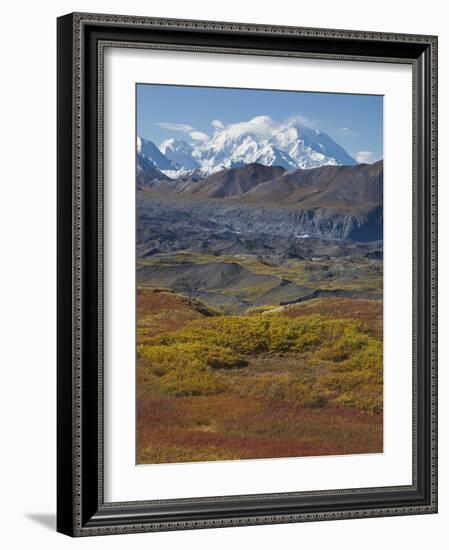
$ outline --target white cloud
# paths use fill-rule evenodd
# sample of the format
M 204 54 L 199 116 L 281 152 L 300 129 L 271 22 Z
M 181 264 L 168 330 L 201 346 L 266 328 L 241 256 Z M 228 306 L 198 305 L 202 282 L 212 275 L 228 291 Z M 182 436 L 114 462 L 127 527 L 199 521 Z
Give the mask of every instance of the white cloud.
M 308 127 L 309 128 L 313 128 L 317 126 L 316 121 L 313 120 L 303 115 L 299 114 L 294 116 L 287 119 L 286 122 L 287 125 L 292 125 L 297 124 Z
M 223 130 L 225 126 L 224 125 L 220 120 L 216 119 L 211 122 L 211 126 L 216 130 Z
M 186 124 L 179 123 L 161 122 L 154 123 L 159 127 L 164 129 L 187 134 L 194 140 L 199 141 L 205 141 L 209 139 L 209 136 L 203 132 L 196 130 L 193 126 Z
M 187 133 L 192 131 L 195 129 L 191 126 L 186 124 L 173 123 L 165 122 L 158 122 L 154 124 L 162 128 L 174 131 L 184 132 Z
M 209 136 L 201 131 L 194 130 L 189 132 L 190 137 L 194 140 L 199 141 L 205 141 L 209 140 Z
M 231 135 L 239 135 L 247 132 L 255 134 L 263 139 L 268 139 L 281 130 L 286 125 L 296 124 L 308 127 L 315 127 L 315 122 L 300 114 L 290 118 L 283 123 L 278 123 L 266 115 L 262 115 L 256 116 L 249 120 L 230 124 L 226 126 L 219 120 L 215 119 L 210 122 L 216 133 L 225 130 Z M 167 122 L 158 122 L 154 125 L 167 130 L 188 134 L 192 140 L 203 142 L 209 140 L 210 136 L 188 124 Z
M 226 127 L 226 132 L 230 135 L 240 135 L 248 132 L 256 135 L 263 139 L 267 139 L 271 137 L 282 128 L 282 125 L 275 122 L 268 116 L 262 115 L 255 117 L 248 121 L 244 121 L 236 123 L 230 124 Z
M 358 163 L 371 163 L 375 161 L 374 153 L 370 151 L 358 151 L 360 152 L 356 153 L 355 158 Z

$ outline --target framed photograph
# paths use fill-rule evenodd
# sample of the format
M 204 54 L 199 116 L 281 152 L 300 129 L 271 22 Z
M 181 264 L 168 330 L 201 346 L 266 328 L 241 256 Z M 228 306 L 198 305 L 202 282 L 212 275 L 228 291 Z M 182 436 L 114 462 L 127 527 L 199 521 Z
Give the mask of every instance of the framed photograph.
M 79 536 L 429 513 L 437 512 L 437 342 L 436 217 L 437 183 L 437 37 L 427 36 L 75 13 L 58 20 L 58 532 Z

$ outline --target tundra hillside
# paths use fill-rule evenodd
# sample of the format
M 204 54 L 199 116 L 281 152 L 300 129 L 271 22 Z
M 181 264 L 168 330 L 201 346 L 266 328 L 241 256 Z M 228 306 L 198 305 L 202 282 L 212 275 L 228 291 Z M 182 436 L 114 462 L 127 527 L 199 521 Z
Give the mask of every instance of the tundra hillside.
M 159 157 L 146 142 L 138 148 L 137 193 L 137 457 L 139 463 L 157 463 L 383 452 L 383 347 L 382 343 L 383 235 L 383 163 L 320 166 L 303 169 L 253 162 L 205 173 L 196 167 L 173 174 L 173 161 Z

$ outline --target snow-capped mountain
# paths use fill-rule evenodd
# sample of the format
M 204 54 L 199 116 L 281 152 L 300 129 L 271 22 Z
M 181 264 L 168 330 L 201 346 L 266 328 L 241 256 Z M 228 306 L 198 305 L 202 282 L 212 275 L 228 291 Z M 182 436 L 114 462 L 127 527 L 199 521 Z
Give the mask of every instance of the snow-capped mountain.
M 162 142 L 159 147 L 160 151 L 168 158 L 177 169 L 193 170 L 199 167 L 199 165 L 193 156 L 194 149 L 190 144 L 183 140 L 177 140 L 173 138 L 169 138 Z
M 144 168 L 140 165 L 148 165 L 149 161 L 157 170 L 164 172 L 165 171 L 178 170 L 172 163 L 153 142 L 145 138 L 137 137 L 137 145 L 136 143 L 137 151 L 138 168 Z
M 262 115 L 245 122 L 216 127 L 215 132 L 210 139 L 192 145 L 183 140 L 169 139 L 162 142 L 158 148 L 150 141 L 138 138 L 138 151 L 153 162 L 158 169 L 168 176 L 174 178 L 194 170 L 196 174 L 206 177 L 223 169 L 239 167 L 251 163 L 257 163 L 268 166 L 279 166 L 289 171 L 300 168 L 307 169 L 330 165 L 356 165 L 357 163 L 344 149 L 329 136 L 318 129 L 312 129 L 295 120 L 283 124 L 273 121 L 270 117 Z
M 312 129 L 298 123 L 294 123 L 281 129 L 268 141 L 268 145 L 276 147 L 288 153 L 295 163 L 300 168 L 313 168 L 325 165 L 356 165 L 357 163 L 342 147 L 326 134 L 318 129 Z

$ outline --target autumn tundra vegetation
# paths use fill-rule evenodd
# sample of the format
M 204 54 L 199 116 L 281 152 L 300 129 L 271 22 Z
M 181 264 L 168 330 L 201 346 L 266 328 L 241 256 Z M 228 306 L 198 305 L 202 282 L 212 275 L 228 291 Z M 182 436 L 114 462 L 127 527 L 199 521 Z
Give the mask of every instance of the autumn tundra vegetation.
M 347 298 L 320 298 L 284 307 L 251 308 L 244 314 L 229 315 L 172 291 L 164 289 L 140 287 L 138 291 L 137 385 L 138 391 L 138 421 L 137 446 L 139 463 L 149 463 L 382 452 L 382 301 Z

